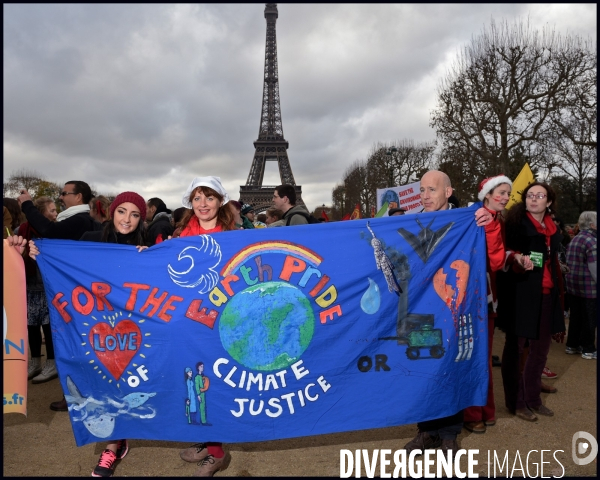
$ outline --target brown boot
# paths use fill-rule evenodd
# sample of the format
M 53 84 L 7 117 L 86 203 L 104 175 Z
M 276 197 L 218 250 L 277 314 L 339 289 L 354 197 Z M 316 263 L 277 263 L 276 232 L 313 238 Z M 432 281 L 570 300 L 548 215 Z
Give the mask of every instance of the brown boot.
M 227 451 L 223 458 L 216 458 L 212 455 L 208 455 L 198 464 L 199 468 L 194 472 L 193 476 L 206 477 L 212 477 L 217 471 L 224 470 L 228 467 L 231 460 L 231 455 Z
M 50 403 L 50 409 L 54 411 L 68 411 L 68 406 L 65 397 L 63 396 L 62 400 Z
M 205 443 L 199 443 L 181 451 L 180 452 L 180 456 L 184 461 L 192 463 L 200 462 L 208 456 L 208 451 L 207 447 Z
M 542 404 L 537 407 L 530 407 L 531 410 L 536 413 L 540 415 L 547 416 L 554 416 L 554 412 L 543 404 Z
M 541 392 L 544 393 L 557 393 L 557 388 L 546 384 L 542 382 L 541 385 Z
M 483 421 L 479 421 L 475 422 L 464 422 L 463 426 L 467 430 L 474 433 L 482 434 L 486 432 L 486 423 L 485 425 Z
M 532 411 L 527 408 L 522 408 L 524 409 L 518 409 L 515 411 L 515 415 L 520 418 L 524 420 L 532 422 L 538 420 L 536 416 Z
M 453 459 L 460 448 L 456 439 L 442 439 L 442 441 L 440 449 L 443 453 L 446 458 L 447 458 L 448 453 L 450 450 Z
M 435 449 L 441 445 L 441 439 L 437 434 L 432 437 L 426 432 L 419 432 L 416 437 L 405 445 L 404 448 L 407 454 L 414 450 L 418 449 L 423 452 L 427 449 Z

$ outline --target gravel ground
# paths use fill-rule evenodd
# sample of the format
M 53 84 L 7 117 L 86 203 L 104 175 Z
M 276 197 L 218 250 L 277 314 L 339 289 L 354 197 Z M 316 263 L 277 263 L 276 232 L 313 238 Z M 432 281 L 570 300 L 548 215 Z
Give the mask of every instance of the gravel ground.
M 479 449 L 474 473 L 484 476 L 494 476 L 493 451 L 503 460 L 508 451 L 508 462 L 501 473 L 496 465 L 496 476 L 506 477 L 508 467 L 513 476 L 540 476 L 541 450 L 551 450 L 544 453 L 543 477 L 597 476 L 597 461 L 579 467 L 572 459 L 572 436 L 579 431 L 586 431 L 597 437 L 597 373 L 595 360 L 583 360 L 580 355 L 566 355 L 562 344 L 552 343 L 547 366 L 560 375 L 555 380 L 544 380 L 558 389 L 558 394 L 542 394 L 544 403 L 555 412 L 555 417 L 541 417 L 533 424 L 512 416 L 504 406 L 500 368 L 494 368 L 495 399 L 497 408 L 497 423 L 484 434 L 474 434 L 464 430 L 458 440 L 463 449 Z M 3 476 L 90 476 L 104 445 L 99 443 L 78 448 L 75 443 L 67 413 L 50 411 L 48 403 L 60 399 L 62 395 L 58 379 L 42 384 L 29 386 L 28 417 L 16 414 L 4 415 L 4 453 Z M 399 450 L 416 434 L 416 424 L 397 427 L 256 443 L 230 444 L 224 446 L 233 454 L 230 467 L 216 476 L 340 476 L 340 450 L 368 449 L 370 455 L 377 449 Z M 131 440 L 129 455 L 116 466 L 115 476 L 191 476 L 197 467 L 193 464 L 184 463 L 177 453 L 190 444 L 170 442 Z M 505 336 L 496 329 L 493 354 L 501 355 Z M 466 472 L 466 460 L 462 459 L 462 469 Z M 385 472 L 393 473 L 393 463 Z M 374 476 L 381 475 L 378 465 Z M 488 467 L 488 450 L 492 461 Z

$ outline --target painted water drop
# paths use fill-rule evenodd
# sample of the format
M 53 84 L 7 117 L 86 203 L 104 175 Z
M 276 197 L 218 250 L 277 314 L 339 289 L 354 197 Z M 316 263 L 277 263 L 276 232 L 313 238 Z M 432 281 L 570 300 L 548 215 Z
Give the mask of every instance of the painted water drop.
M 381 299 L 380 292 L 378 285 L 370 278 L 368 278 L 369 282 L 369 287 L 363 295 L 360 302 L 361 308 L 365 313 L 370 314 L 375 314 L 379 309 L 381 303 Z

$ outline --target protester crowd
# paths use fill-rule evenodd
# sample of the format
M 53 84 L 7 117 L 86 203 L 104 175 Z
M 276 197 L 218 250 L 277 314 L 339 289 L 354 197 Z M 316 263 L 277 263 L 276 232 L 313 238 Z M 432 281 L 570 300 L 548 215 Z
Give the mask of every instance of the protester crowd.
M 542 404 L 541 391 L 557 391 L 542 383 L 542 378 L 557 377 L 546 366 L 551 341 L 566 342 L 565 354 L 580 354 L 583 359 L 596 359 L 596 307 L 597 229 L 596 212 L 587 211 L 580 214 L 577 234 L 571 239 L 558 217 L 556 194 L 550 185 L 535 181 L 523 190 L 519 203 L 506 210 L 512 187 L 512 181 L 503 174 L 481 180 L 478 197 L 483 205 L 475 211 L 476 224 L 485 230 L 487 251 L 488 305 L 488 394 L 486 405 L 472 406 L 451 416 L 418 423 L 418 435 L 404 447 L 408 451 L 440 448 L 452 456 L 459 448 L 457 437 L 462 429 L 481 434 L 496 423 L 492 376 L 492 344 L 495 327 L 505 332 L 506 339 L 501 362 L 505 407 L 523 421 L 536 421 L 538 415 L 553 416 L 554 412 Z M 230 199 L 218 177 L 195 177 L 182 195 L 182 207 L 172 211 L 157 196 L 146 200 L 136 192 L 121 192 L 111 203 L 103 195 L 93 198 L 89 185 L 82 181 L 67 181 L 59 198 L 64 207 L 58 215 L 54 201 L 46 197 L 33 199 L 25 189 L 17 199 L 4 199 L 4 238 L 22 252 L 26 269 L 28 335 L 31 355 L 27 376 L 34 384 L 49 381 L 57 377 L 48 306 L 40 273 L 35 260 L 39 252 L 35 244 L 37 237 L 135 245 L 139 251 L 172 238 L 246 229 L 313 224 L 314 219 L 303 205 L 297 205 L 295 186 L 281 185 L 275 188 L 272 207 L 257 216 L 253 206 Z M 443 211 L 459 207 L 447 175 L 432 169 L 421 178 L 420 191 L 423 212 Z M 199 464 L 195 476 L 211 476 L 227 467 L 231 457 L 219 443 L 198 443 L 180 452 L 181 459 Z M 92 476 L 112 476 L 116 461 L 125 457 L 129 449 L 127 439 L 122 439 L 105 446 Z M 195 386 L 190 382 L 190 416 L 199 411 L 193 396 Z M 68 411 L 67 402 L 64 398 L 49 405 L 55 411 Z M 46 359 L 42 366 L 42 331 L 46 344 Z M 404 214 L 403 208 L 395 208 L 390 217 Z M 565 323 L 567 313 L 569 320 L 568 336 Z

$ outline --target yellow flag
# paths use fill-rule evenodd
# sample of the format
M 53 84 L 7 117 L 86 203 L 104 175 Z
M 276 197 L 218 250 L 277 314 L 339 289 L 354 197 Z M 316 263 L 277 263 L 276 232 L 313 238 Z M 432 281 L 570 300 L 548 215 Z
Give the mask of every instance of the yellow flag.
M 527 162 L 524 166 L 516 178 L 513 183 L 511 192 L 510 199 L 506 207 L 507 210 L 517 203 L 521 203 L 521 195 L 525 188 L 529 185 L 535 181 L 533 174 Z

